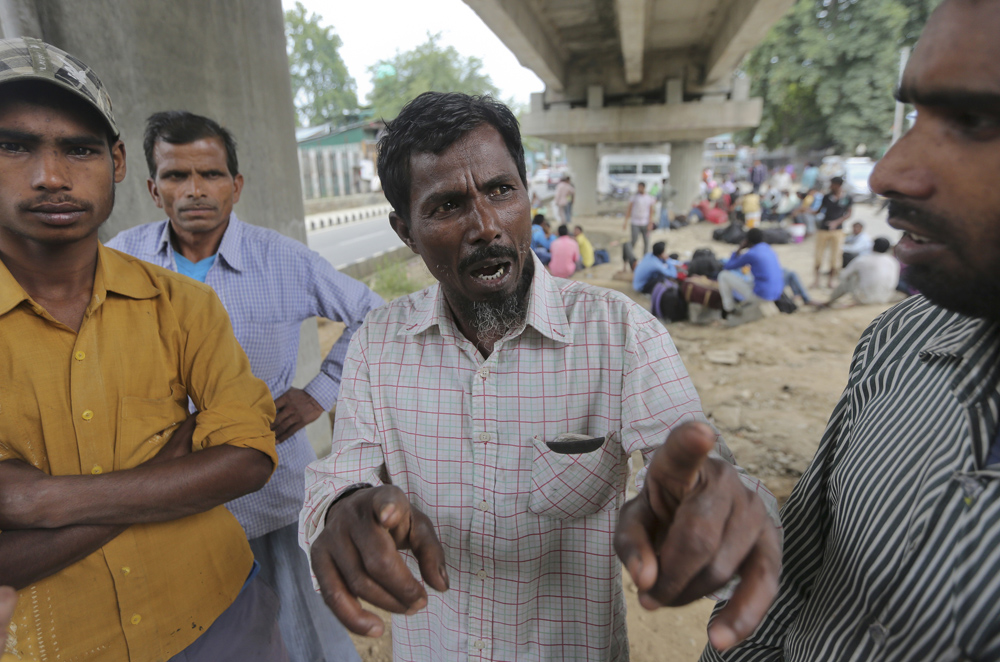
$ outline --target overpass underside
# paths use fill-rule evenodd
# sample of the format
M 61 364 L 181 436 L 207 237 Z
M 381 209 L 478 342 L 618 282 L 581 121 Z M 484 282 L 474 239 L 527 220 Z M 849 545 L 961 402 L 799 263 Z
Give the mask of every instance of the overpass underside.
M 517 56 L 521 64 L 533 70 L 545 82 L 546 91 L 532 95 L 530 111 L 522 118 L 523 133 L 567 144 L 570 166 L 580 184 L 590 183 L 590 172 L 597 173 L 597 145 L 671 145 L 671 184 L 677 191 L 676 204 L 687 204 L 696 195 L 704 139 L 716 135 L 759 125 L 763 100 L 749 97 L 750 80 L 733 75 L 740 62 L 795 0 L 464 0 Z M 589 214 L 596 208 L 596 196 L 579 185 L 575 208 Z

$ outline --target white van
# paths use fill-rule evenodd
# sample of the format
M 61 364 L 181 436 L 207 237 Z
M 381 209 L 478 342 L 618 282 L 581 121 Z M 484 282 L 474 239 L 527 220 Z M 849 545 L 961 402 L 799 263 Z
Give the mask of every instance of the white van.
M 634 193 L 639 182 L 644 182 L 647 193 L 654 189 L 658 190 L 665 178 L 669 179 L 670 156 L 662 154 L 643 154 L 614 154 L 602 156 L 599 163 L 597 183 L 599 196 L 626 197 Z

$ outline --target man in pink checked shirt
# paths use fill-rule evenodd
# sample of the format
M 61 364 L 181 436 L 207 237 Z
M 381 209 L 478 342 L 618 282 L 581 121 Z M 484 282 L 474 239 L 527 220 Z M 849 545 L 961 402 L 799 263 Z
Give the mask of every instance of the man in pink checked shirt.
M 307 497 L 300 521 L 301 535 L 324 599 L 344 625 L 356 633 L 379 637 L 385 626 L 359 599 L 393 612 L 394 660 L 457 660 L 628 660 L 621 564 L 633 575 L 645 608 L 683 604 L 724 587 L 738 573 L 741 581 L 708 631 L 713 645 L 724 650 L 750 634 L 772 601 L 780 570 L 780 532 L 767 513 L 776 513 L 773 496 L 735 467 L 729 451 L 704 422 L 700 402 L 666 329 L 647 312 L 620 293 L 551 277 L 530 250 L 531 220 L 523 153 L 517 121 L 507 108 L 491 99 L 430 92 L 411 101 L 387 128 L 379 146 L 379 175 L 393 210 L 389 223 L 404 242 L 421 257 L 440 283 L 372 312 L 353 340 L 345 364 L 333 451 L 306 471 Z M 646 460 L 640 496 L 625 504 L 630 454 L 638 449 Z

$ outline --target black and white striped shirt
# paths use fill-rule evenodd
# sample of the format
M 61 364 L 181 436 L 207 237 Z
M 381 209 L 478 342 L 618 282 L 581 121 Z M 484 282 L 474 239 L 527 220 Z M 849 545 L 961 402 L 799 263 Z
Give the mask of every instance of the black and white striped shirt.
M 707 648 L 702 661 L 919 661 L 1000 660 L 1000 465 L 984 466 L 997 431 L 1000 408 L 1000 324 L 955 314 L 916 296 L 885 313 L 867 329 L 856 350 L 847 387 L 833 414 L 815 458 L 782 510 L 785 531 L 784 566 L 779 595 L 763 624 L 746 643 L 722 656 Z

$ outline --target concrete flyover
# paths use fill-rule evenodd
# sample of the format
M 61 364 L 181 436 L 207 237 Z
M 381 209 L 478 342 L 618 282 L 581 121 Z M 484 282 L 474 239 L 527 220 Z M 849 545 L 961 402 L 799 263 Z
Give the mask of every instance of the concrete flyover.
M 567 158 L 579 184 L 590 183 L 590 173 L 596 173 L 598 146 L 627 145 L 666 149 L 663 143 L 671 143 L 671 183 L 677 192 L 676 203 L 686 205 L 697 193 L 703 141 L 710 136 L 759 125 L 762 111 L 762 99 L 749 97 L 750 80 L 732 75 L 742 59 L 760 40 L 795 0 L 464 0 L 513 52 L 521 64 L 533 70 L 544 82 L 546 91 L 532 95 L 530 111 L 522 118 L 523 133 L 568 144 Z M 596 187 L 578 185 L 574 211 L 589 215 L 596 211 Z

